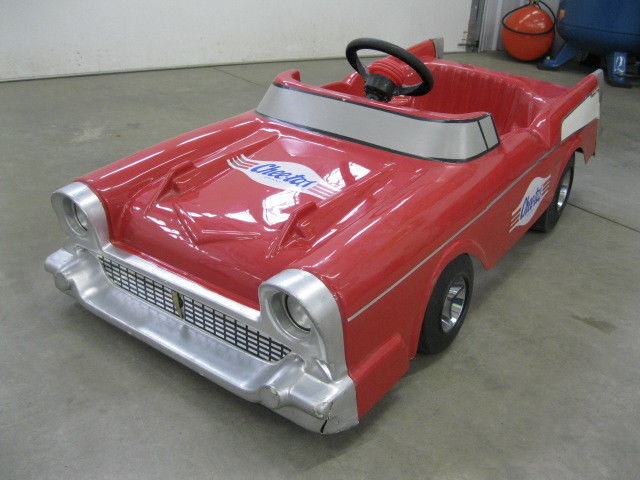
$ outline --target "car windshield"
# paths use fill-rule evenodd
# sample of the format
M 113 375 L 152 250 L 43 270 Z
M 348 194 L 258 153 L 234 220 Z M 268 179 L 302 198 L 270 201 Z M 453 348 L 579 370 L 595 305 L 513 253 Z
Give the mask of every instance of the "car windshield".
M 261 115 L 302 128 L 400 154 L 423 159 L 453 162 L 464 162 L 478 157 L 498 145 L 499 141 L 491 116 L 484 114 L 476 118 L 451 120 L 433 119 L 406 114 L 333 96 L 327 91 L 327 95 L 272 83 L 256 110 Z

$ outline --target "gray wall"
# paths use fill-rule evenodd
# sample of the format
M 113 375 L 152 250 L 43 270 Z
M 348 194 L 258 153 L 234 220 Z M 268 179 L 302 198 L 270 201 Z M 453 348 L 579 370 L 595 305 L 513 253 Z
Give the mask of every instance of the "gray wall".
M 107 1 L 85 0 L 22 0 L 18 1 L 0 0 L 0 80 L 220 64 L 292 59 L 334 57 L 343 55 L 345 46 L 352 39 L 361 36 L 379 37 L 401 45 L 410 45 L 431 37 L 444 37 L 446 51 L 463 50 L 458 44 L 463 37 L 469 20 L 470 0 L 409 0 L 393 5 L 383 0 L 354 0 L 347 2 L 336 0 L 284 0 L 267 2 L 262 0 L 237 0 L 229 2 L 206 0 L 111 0 Z

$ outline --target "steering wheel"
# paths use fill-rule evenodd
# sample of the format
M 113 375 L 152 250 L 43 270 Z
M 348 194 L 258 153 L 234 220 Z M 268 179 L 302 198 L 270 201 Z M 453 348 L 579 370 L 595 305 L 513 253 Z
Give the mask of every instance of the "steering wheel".
M 429 92 L 433 87 L 434 81 L 431 72 L 419 58 L 401 47 L 382 40 L 370 38 L 358 38 L 348 44 L 346 50 L 346 57 L 351 66 L 358 72 L 365 82 L 365 94 L 367 98 L 379 101 L 388 102 L 395 95 L 420 96 Z M 375 50 L 392 56 L 408 65 L 417 73 L 421 80 L 419 84 L 408 86 L 397 85 L 385 75 L 374 73 L 369 73 L 358 57 L 357 52 L 363 49 Z

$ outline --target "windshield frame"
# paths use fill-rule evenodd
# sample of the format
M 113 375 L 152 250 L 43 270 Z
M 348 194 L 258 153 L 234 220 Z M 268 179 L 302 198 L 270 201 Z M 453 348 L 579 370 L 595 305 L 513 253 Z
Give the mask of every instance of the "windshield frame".
M 415 115 L 346 99 L 332 94 L 328 89 L 325 94 L 274 83 L 269 88 L 256 110 L 258 114 L 293 126 L 415 158 L 459 163 L 472 160 L 497 147 L 500 142 L 491 114 L 483 112 L 469 118 L 443 119 Z

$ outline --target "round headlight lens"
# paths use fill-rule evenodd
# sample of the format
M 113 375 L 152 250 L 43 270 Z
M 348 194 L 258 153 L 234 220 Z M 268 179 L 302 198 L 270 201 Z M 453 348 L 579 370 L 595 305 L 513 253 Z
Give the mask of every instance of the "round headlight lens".
M 289 318 L 294 325 L 301 330 L 307 333 L 311 331 L 312 322 L 307 312 L 300 302 L 290 295 L 284 295 L 284 304 L 285 310 L 289 317 Z
M 79 205 L 70 198 L 64 198 L 62 205 L 66 219 L 66 222 L 69 228 L 78 236 L 84 236 L 88 231 L 90 227 L 90 222 L 88 217 L 84 211 L 79 206 Z
M 89 221 L 87 215 L 80 209 L 76 203 L 73 203 L 72 210 L 73 210 L 73 214 L 78 225 L 86 232 L 89 228 Z

